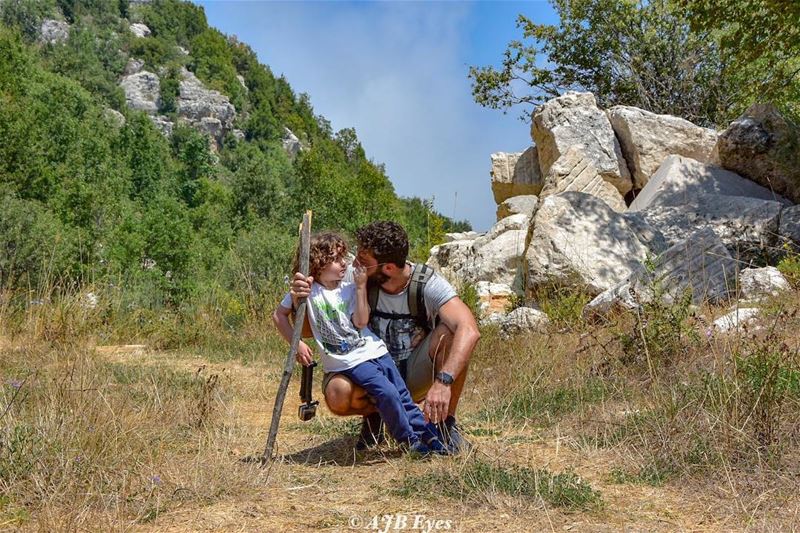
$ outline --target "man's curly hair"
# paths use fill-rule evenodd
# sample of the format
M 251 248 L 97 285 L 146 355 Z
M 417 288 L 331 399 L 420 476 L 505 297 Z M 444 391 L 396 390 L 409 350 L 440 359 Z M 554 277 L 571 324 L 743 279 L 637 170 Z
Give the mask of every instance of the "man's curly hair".
M 329 264 L 342 257 L 346 256 L 349 247 L 343 237 L 336 233 L 332 232 L 322 232 L 312 236 L 310 243 L 309 262 L 309 275 L 317 279 L 321 271 Z M 300 248 L 298 247 L 295 254 L 294 267 L 294 272 L 300 272 L 300 262 L 299 260 Z
M 399 267 L 404 267 L 407 259 L 409 248 L 408 235 L 401 225 L 392 221 L 378 221 L 369 224 L 357 230 L 356 235 L 359 247 L 370 252 L 379 263 L 393 263 Z

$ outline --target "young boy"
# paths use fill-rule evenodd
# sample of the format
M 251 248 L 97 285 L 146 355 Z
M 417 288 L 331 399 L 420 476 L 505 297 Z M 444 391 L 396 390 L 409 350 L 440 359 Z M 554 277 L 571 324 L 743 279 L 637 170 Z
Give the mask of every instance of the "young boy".
M 321 352 L 321 359 L 325 372 L 341 373 L 366 390 L 375 403 L 389 432 L 398 442 L 408 445 L 410 451 L 424 454 L 449 452 L 440 441 L 436 426 L 425 422 L 423 414 L 413 400 L 383 341 L 367 328 L 370 312 L 367 300 L 367 277 L 365 269 L 355 264 L 353 271 L 354 281 L 345 281 L 347 245 L 339 235 L 329 232 L 315 235 L 310 242 L 309 274 L 313 281 L 307 307 L 312 332 Z M 273 315 L 273 321 L 283 337 L 290 343 L 293 331 L 289 321 L 293 305 L 290 293 L 286 295 Z M 312 355 L 308 346 L 301 341 L 296 358 L 303 365 L 312 363 Z

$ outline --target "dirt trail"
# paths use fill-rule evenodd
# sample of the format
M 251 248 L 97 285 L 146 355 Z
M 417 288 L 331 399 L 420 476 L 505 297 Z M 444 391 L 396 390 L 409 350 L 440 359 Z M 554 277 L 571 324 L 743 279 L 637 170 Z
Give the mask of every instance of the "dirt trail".
M 604 504 L 600 510 L 581 512 L 564 511 L 556 507 L 503 494 L 485 493 L 467 500 L 399 495 L 396 490 L 407 476 L 420 476 L 447 465 L 457 467 L 464 457 L 414 460 L 400 454 L 390 446 L 356 455 L 352 448 L 357 421 L 347 421 L 329 413 L 324 405 L 318 410 L 318 420 L 304 425 L 295 418 L 298 404 L 296 379 L 290 387 L 277 443 L 282 459 L 264 472 L 245 461 L 262 451 L 279 372 L 261 365 L 243 366 L 237 362 L 212 363 L 200 358 L 177 358 L 167 354 L 147 353 L 145 357 L 137 357 L 137 364 L 159 364 L 190 371 L 204 365 L 208 371 L 224 374 L 226 394 L 224 424 L 230 428 L 230 469 L 242 469 L 245 475 L 262 476 L 254 491 L 201 504 L 194 501 L 170 509 L 151 522 L 136 526 L 136 531 L 302 531 L 380 530 L 385 524 L 369 529 L 371 519 L 376 516 L 403 514 L 410 520 L 440 520 L 440 530 L 463 531 L 729 531 L 733 525 L 713 519 L 713 500 L 686 486 L 667 485 L 658 487 L 636 484 L 614 484 L 610 478 L 614 452 L 575 447 L 571 435 L 543 436 L 506 427 L 480 426 L 493 436 L 470 436 L 475 453 L 486 459 L 538 469 L 547 468 L 554 472 L 573 470 L 601 493 Z M 122 363 L 130 356 L 125 350 L 102 350 L 103 356 Z M 463 411 L 468 421 L 470 411 L 478 409 L 466 399 Z M 425 531 L 423 521 L 416 531 Z

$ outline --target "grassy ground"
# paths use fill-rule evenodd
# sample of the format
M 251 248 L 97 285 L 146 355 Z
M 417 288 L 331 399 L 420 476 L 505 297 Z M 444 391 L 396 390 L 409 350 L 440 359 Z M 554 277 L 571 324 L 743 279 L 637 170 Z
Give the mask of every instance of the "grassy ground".
M 323 405 L 314 420 L 303 424 L 296 418 L 298 379 L 292 382 L 278 439 L 278 460 L 263 469 L 253 460 L 262 452 L 285 349 L 268 324 L 256 322 L 238 332 L 222 332 L 181 348 L 160 350 L 157 338 L 136 334 L 125 340 L 116 332 L 111 346 L 94 333 L 93 319 L 68 310 L 55 320 L 52 310 L 21 318 L 0 335 L 0 529 L 115 531 L 299 531 L 382 530 L 391 516 L 401 514 L 418 529 L 466 531 L 670 531 L 789 530 L 798 522 L 797 457 L 800 422 L 800 366 L 797 359 L 798 294 L 769 302 L 760 330 L 725 336 L 708 331 L 706 319 L 649 308 L 643 321 L 627 315 L 604 324 L 586 324 L 566 315 L 549 333 L 505 338 L 486 328 L 471 367 L 459 417 L 475 449 L 464 456 L 420 460 L 404 456 L 392 444 L 362 454 L 352 451 L 359 421 L 332 416 Z M 710 309 L 701 314 L 707 317 L 722 311 Z

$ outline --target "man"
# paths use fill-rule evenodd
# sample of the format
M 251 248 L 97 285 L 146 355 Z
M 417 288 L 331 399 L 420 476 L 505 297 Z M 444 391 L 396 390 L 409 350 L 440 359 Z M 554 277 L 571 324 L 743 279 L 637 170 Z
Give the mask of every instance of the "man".
M 406 261 L 409 248 L 407 233 L 398 223 L 388 221 L 370 223 L 357 231 L 358 250 L 356 260 L 366 269 L 370 282 L 374 286 L 370 327 L 384 342 L 399 368 L 415 401 L 424 401 L 423 410 L 426 420 L 440 425 L 444 437 L 453 450 L 463 449 L 467 446 L 456 424 L 456 410 L 465 382 L 470 356 L 480 337 L 475 318 L 450 284 L 435 272 L 425 281 L 423 290 L 424 310 L 412 316 L 408 296 L 416 266 Z M 331 411 L 339 416 L 364 415 L 358 447 L 362 448 L 381 442 L 380 418 L 365 391 L 340 374 L 326 374 L 323 381 L 323 390 L 326 402 Z M 296 272 L 292 285 L 294 299 L 308 296 L 312 279 Z

